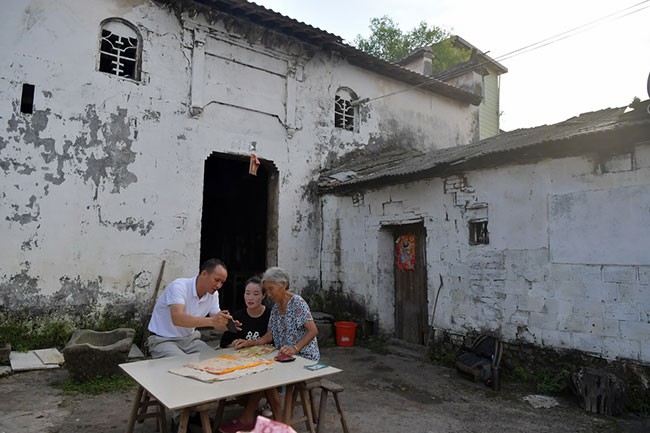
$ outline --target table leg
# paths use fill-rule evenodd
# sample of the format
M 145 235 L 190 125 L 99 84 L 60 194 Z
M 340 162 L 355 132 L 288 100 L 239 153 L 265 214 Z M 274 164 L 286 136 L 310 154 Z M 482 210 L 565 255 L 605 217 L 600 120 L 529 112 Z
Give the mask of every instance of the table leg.
M 133 433 L 134 426 L 140 407 L 140 403 L 144 390 L 144 388 L 139 384 L 136 392 L 136 396 L 132 406 L 128 421 L 126 433 Z
M 187 433 L 189 423 L 190 413 L 190 408 L 183 408 L 181 411 L 179 421 L 178 433 Z
M 290 424 L 293 411 L 293 394 L 295 390 L 295 384 L 285 385 L 285 395 L 284 408 L 282 420 L 285 424 Z
M 200 418 L 201 420 L 203 433 L 212 433 L 212 428 L 210 422 L 209 414 L 207 410 L 204 410 L 200 412 Z

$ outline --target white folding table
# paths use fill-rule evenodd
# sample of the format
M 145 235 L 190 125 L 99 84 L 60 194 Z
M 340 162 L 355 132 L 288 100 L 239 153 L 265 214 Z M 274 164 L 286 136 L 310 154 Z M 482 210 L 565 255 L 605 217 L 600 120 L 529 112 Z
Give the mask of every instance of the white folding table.
M 233 349 L 221 349 L 214 352 L 145 360 L 129 363 L 120 364 L 121 368 L 139 384 L 137 397 L 132 409 L 126 433 L 131 433 L 140 408 L 140 395 L 145 391 L 170 410 L 181 410 L 179 433 L 186 433 L 188 420 L 191 410 L 197 410 L 201 415 L 204 433 L 211 433 L 207 411 L 205 404 L 282 386 L 286 386 L 283 421 L 289 423 L 291 415 L 294 388 L 298 384 L 317 379 L 342 371 L 332 366 L 313 371 L 304 367 L 316 363 L 298 356 L 294 361 L 286 363 L 274 362 L 268 370 L 232 379 L 208 383 L 171 373 L 171 369 L 181 367 L 189 363 L 197 362 L 217 356 L 233 353 Z M 311 410 L 308 406 L 308 418 L 312 420 Z M 273 357 L 277 352 L 268 356 Z

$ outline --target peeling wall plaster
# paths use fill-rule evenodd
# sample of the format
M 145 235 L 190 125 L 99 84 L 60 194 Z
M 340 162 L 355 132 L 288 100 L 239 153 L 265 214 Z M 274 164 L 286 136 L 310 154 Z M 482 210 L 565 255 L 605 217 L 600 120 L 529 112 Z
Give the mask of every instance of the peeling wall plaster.
M 627 164 L 616 172 L 602 173 L 594 170 L 595 163 L 588 157 L 550 159 L 534 164 L 507 166 L 467 172 L 461 175 L 364 190 L 363 205 L 353 206 L 351 196 L 326 195 L 323 261 L 324 287 L 341 287 L 366 298 L 368 311 L 377 313 L 381 329 L 394 330 L 393 244 L 388 226 L 401 221 L 422 220 L 426 229 L 426 248 L 429 304 L 435 300 L 439 274 L 444 277 L 444 286 L 437 305 L 434 326 L 462 336 L 476 331 L 494 333 L 506 340 L 563 350 L 575 349 L 608 359 L 623 358 L 649 363 L 650 307 L 650 257 L 646 253 L 648 199 L 650 192 L 650 144 L 636 146 L 634 158 L 636 165 Z M 488 218 L 490 238 L 488 245 L 469 245 L 468 221 L 475 217 Z M 614 155 L 607 162 L 615 162 L 621 157 Z
M 148 301 L 161 260 L 167 259 L 166 281 L 193 273 L 199 258 L 204 161 L 213 151 L 247 157 L 251 142 L 256 142 L 258 157 L 274 164 L 280 177 L 278 202 L 278 260 L 295 278 L 294 287 L 312 287 L 320 278 L 320 203 L 314 183 L 322 164 L 361 147 L 380 144 L 446 147 L 463 144 L 474 136 L 471 120 L 478 110 L 418 89 L 360 107 L 361 124 L 358 133 L 333 128 L 334 92 L 345 85 L 363 98 L 404 89 L 406 85 L 348 64 L 334 53 L 318 51 L 293 38 L 220 13 L 207 17 L 183 13 L 176 2 L 171 10 L 148 1 L 119 1 L 89 0 L 60 4 L 23 0 L 4 5 L 3 43 L 12 47 L 0 71 L 0 168 L 4 178 L 0 188 L 0 233 L 4 237 L 0 255 L 0 309 L 50 305 L 85 306 L 94 311 L 108 305 L 132 313 Z M 132 22 L 142 34 L 142 79 L 139 83 L 96 71 L 98 22 L 116 16 Z M 36 86 L 33 114 L 20 113 L 20 88 L 24 82 Z M 192 84 L 204 86 L 206 99 L 200 116 L 190 116 Z M 207 70 L 195 72 L 194 39 L 204 38 Z M 226 73 L 236 76 L 240 87 L 230 89 L 223 82 Z M 192 83 L 193 72 L 204 81 Z

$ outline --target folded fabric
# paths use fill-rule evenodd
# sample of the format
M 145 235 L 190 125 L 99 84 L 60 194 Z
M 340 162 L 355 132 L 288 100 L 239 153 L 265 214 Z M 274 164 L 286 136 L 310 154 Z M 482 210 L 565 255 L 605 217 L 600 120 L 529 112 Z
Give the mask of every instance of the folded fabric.
M 252 374 L 261 372 L 272 368 L 272 364 L 262 364 L 253 367 L 237 370 L 222 374 L 215 374 L 193 368 L 186 366 L 174 368 L 169 370 L 170 373 L 202 381 L 208 383 L 229 380 L 238 378 Z
M 226 374 L 234 371 L 241 370 L 267 364 L 271 364 L 274 361 L 258 357 L 244 357 L 228 355 L 222 355 L 196 363 L 187 364 L 188 367 L 214 374 Z

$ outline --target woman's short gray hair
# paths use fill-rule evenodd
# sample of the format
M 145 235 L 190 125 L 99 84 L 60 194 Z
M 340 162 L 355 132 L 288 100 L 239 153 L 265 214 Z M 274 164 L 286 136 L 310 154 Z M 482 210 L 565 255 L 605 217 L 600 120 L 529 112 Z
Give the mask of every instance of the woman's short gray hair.
M 286 289 L 288 289 L 290 285 L 290 279 L 288 273 L 283 269 L 279 267 L 269 267 L 264 273 L 262 277 L 262 283 L 267 281 L 277 283 L 286 283 Z

